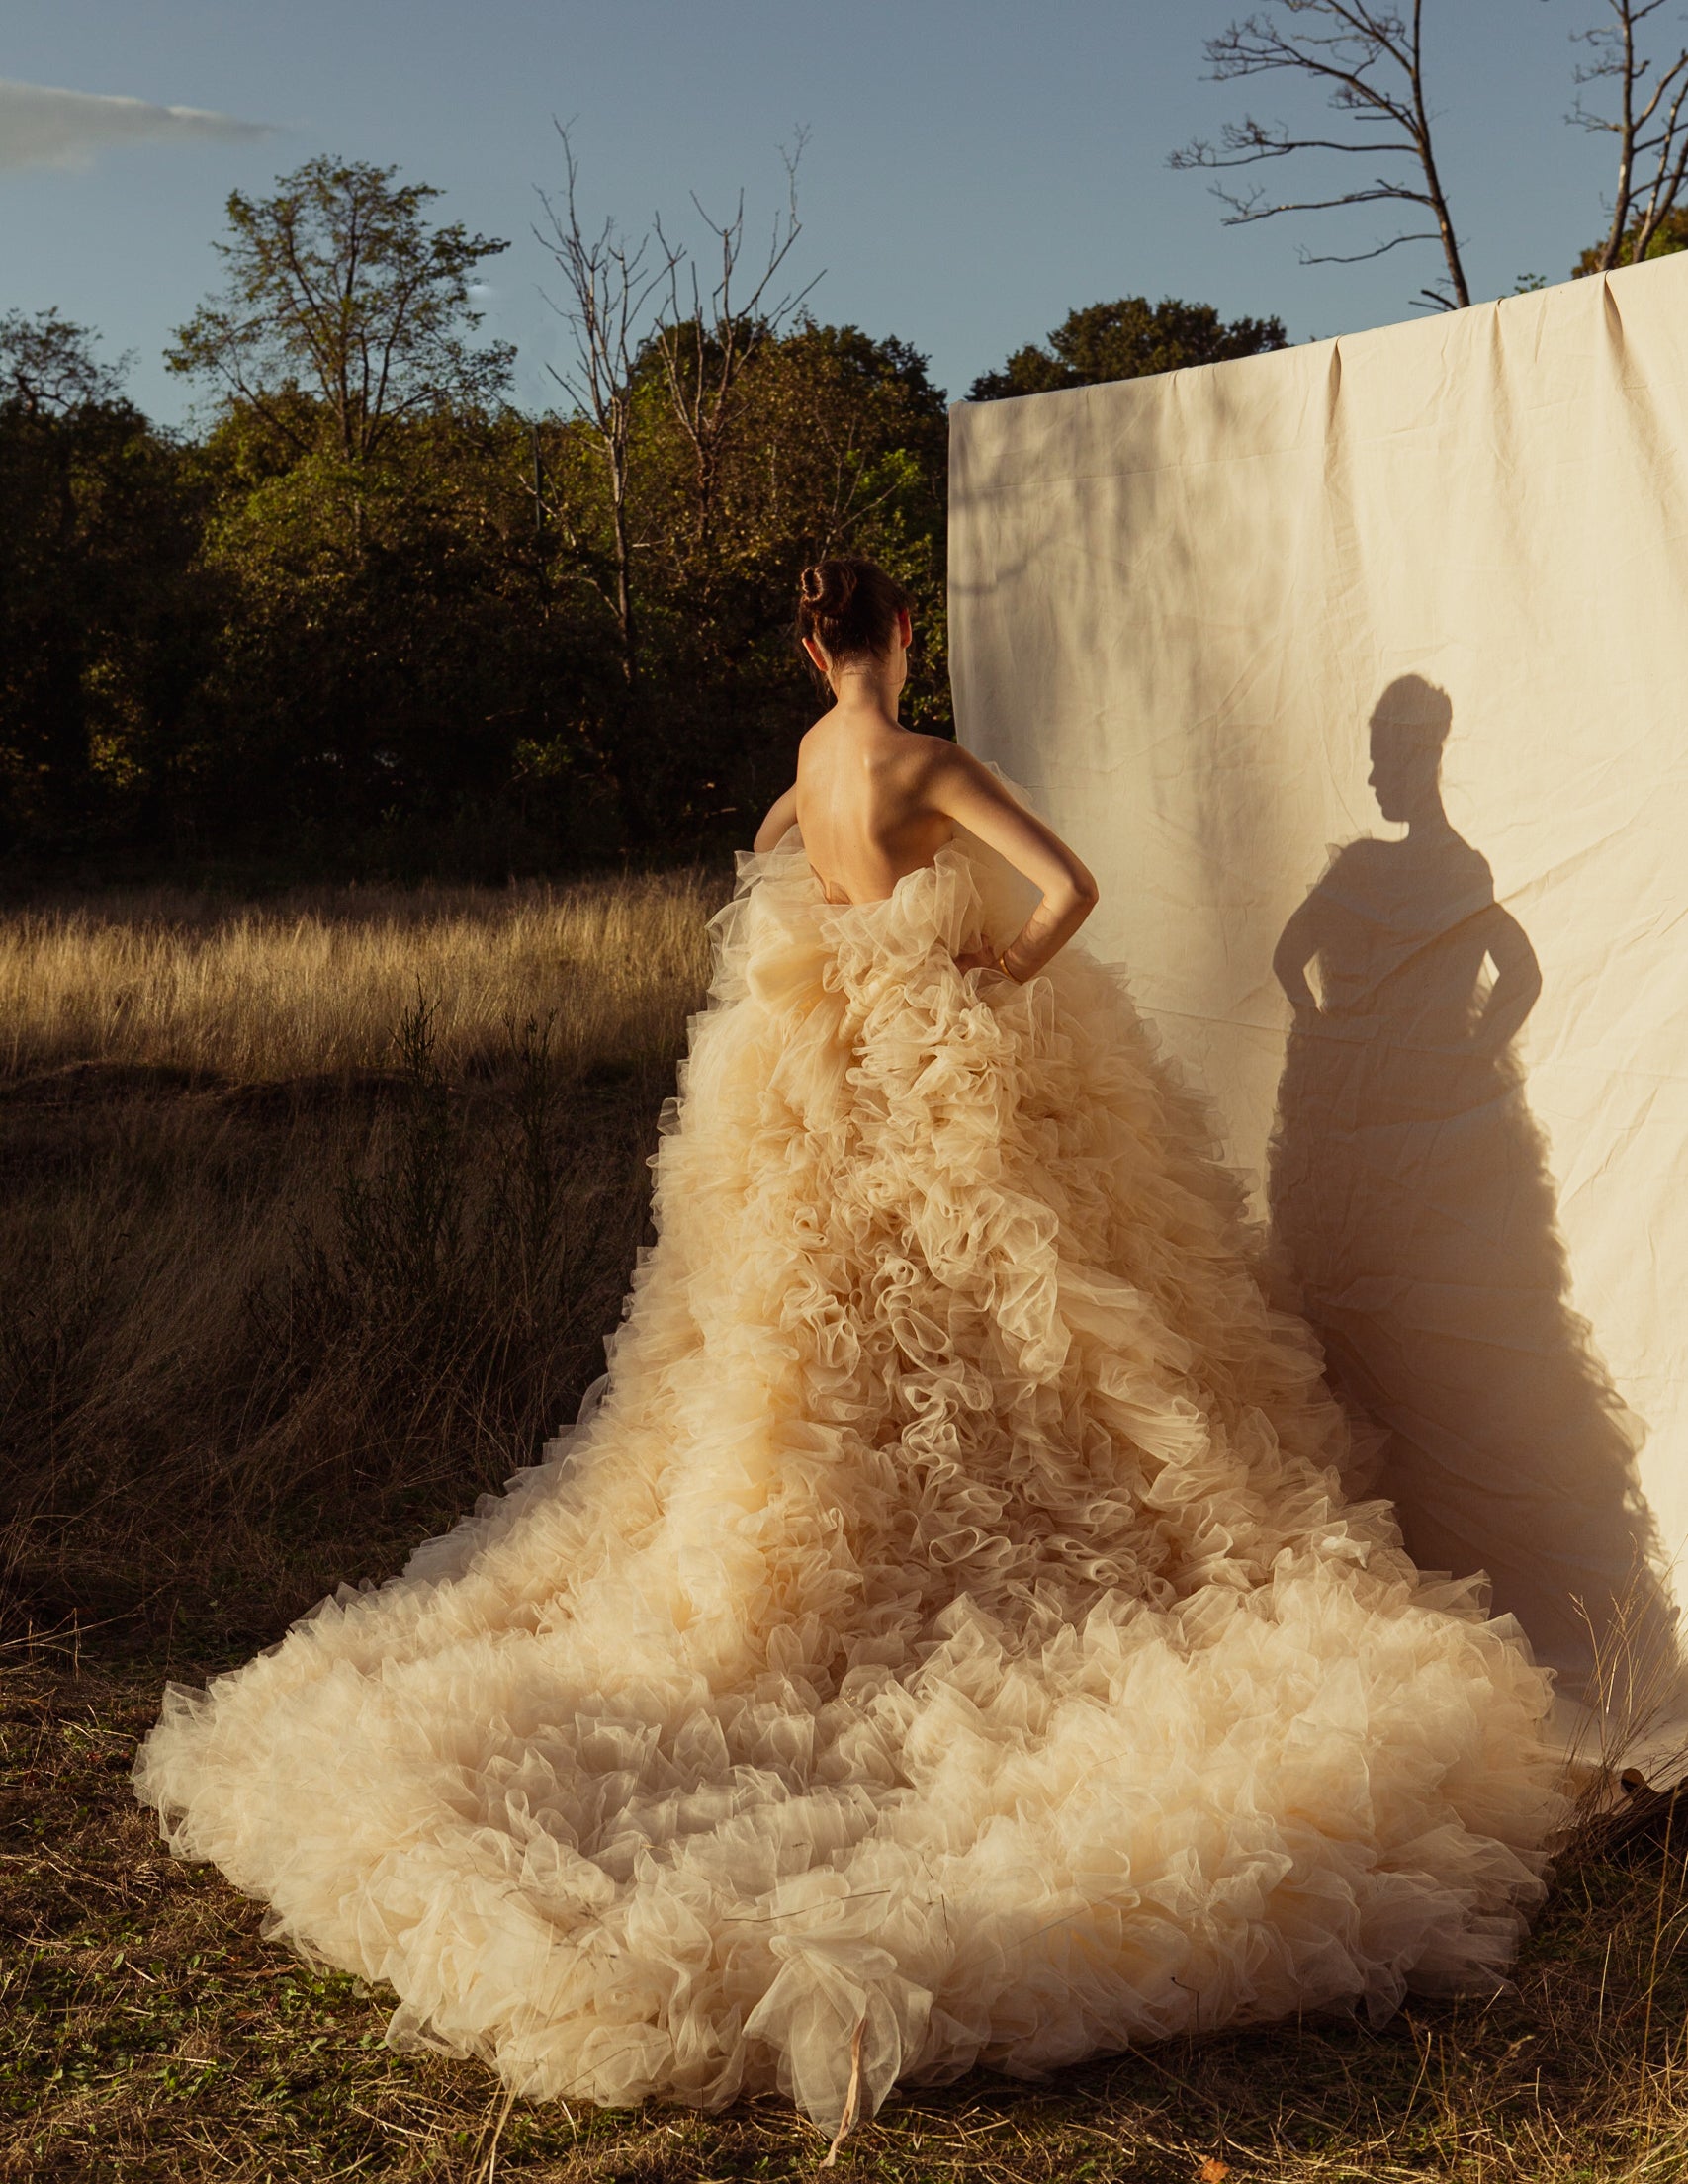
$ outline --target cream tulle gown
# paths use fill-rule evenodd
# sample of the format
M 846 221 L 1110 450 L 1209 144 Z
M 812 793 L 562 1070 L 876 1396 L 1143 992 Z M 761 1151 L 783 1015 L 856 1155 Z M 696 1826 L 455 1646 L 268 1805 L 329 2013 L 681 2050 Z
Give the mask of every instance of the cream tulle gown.
M 1336 1473 L 1347 1444 L 1307 1334 L 1262 1302 L 1232 1181 L 1211 1160 L 1201 1116 L 1161 1070 L 1118 980 L 1073 945 L 1025 988 L 956 968 L 950 951 L 1019 928 L 993 860 L 962 836 L 876 905 L 828 906 L 795 839 L 747 863 L 738 900 L 718 919 L 717 978 L 657 1161 L 658 1247 L 643 1261 L 599 1402 L 546 1456 L 385 1586 L 326 1600 L 273 1650 L 198 1694 L 174 1687 L 136 1774 L 174 1848 L 269 1901 L 273 1933 L 398 1992 L 390 2038 L 486 2056 L 521 2094 L 628 2103 L 650 2094 L 709 2106 L 777 2086 L 829 2130 L 903 2079 L 945 2080 L 977 2061 L 1026 2074 L 1146 2040 L 1361 2001 L 1385 2014 L 1407 1989 L 1493 1988 L 1516 1944 L 1561 1807 L 1541 1727 L 1551 1695 L 1510 1622 L 1486 1622 L 1468 1587 L 1419 1578 L 1378 1505 L 1346 1506 Z

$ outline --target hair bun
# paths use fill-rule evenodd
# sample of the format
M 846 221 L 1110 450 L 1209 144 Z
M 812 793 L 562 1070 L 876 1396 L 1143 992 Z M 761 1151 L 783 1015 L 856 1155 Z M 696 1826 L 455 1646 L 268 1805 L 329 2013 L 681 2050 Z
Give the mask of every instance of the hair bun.
M 846 562 L 832 560 L 805 568 L 800 579 L 800 592 L 803 603 L 819 616 L 833 618 L 842 613 L 848 604 L 856 588 L 856 574 Z
M 833 662 L 868 655 L 883 657 L 892 642 L 898 614 L 910 607 L 909 594 L 886 572 L 859 557 L 827 558 L 802 569 L 798 582 L 797 638 L 815 638 Z

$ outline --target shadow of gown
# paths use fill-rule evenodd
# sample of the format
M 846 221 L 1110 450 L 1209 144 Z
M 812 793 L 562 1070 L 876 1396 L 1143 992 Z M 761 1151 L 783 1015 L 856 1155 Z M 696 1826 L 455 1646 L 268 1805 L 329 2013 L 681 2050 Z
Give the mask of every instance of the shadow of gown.
M 1489 1574 L 1494 1611 L 1514 1613 L 1566 1695 L 1628 1719 L 1678 1712 L 1674 1610 L 1658 1574 L 1655 1538 L 1635 1466 L 1644 1427 L 1620 1399 L 1569 1297 L 1569 1274 L 1544 1134 L 1531 1113 L 1513 1038 L 1540 993 L 1541 975 L 1527 935 L 1496 899 L 1489 864 L 1446 820 L 1439 793 L 1440 739 L 1390 738 L 1386 706 L 1374 719 L 1374 783 L 1386 816 L 1411 821 L 1405 840 L 1358 839 L 1339 850 L 1286 929 L 1274 965 L 1297 1008 L 1283 1073 L 1268 1179 L 1275 1243 L 1326 1351 L 1333 1382 L 1387 1435 L 1377 1485 L 1394 1501 L 1407 1547 L 1422 1568 Z

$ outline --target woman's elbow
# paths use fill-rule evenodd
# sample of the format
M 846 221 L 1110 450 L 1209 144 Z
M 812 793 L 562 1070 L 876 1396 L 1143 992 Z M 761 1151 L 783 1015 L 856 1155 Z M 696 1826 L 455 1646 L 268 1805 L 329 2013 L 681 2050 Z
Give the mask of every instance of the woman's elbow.
M 1087 915 L 1094 909 L 1100 900 L 1100 888 L 1093 874 L 1084 865 L 1076 865 L 1068 878 L 1068 886 L 1071 894 L 1073 907 Z

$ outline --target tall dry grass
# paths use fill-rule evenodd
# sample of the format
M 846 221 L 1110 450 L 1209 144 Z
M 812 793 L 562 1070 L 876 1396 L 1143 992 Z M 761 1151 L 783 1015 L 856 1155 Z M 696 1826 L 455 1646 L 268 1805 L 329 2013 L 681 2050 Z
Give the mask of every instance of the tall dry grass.
M 450 1074 L 474 1070 L 497 1054 L 508 1020 L 553 1018 L 558 1062 L 567 1069 L 672 1052 L 706 972 L 705 916 L 725 891 L 713 877 L 696 872 L 556 887 L 534 885 L 494 890 L 311 889 L 255 907 L 166 891 L 106 895 L 0 917 L 0 1078 L 84 1063 L 164 1069 L 241 1084 L 385 1067 L 399 1016 L 421 989 L 433 1005 L 438 1064 Z
M 158 895 L 89 901 L 0 920 L 0 1609 L 28 1625 L 105 1619 L 141 1632 L 163 1621 L 234 1643 L 277 1628 L 333 1581 L 380 1574 L 538 1450 L 600 1367 L 645 1220 L 654 1125 L 706 972 L 705 920 L 723 886 L 697 874 L 503 892 L 320 892 L 253 909 Z
M 812 2176 L 823 2142 L 779 2103 L 711 2118 L 510 2105 L 477 2064 L 382 2049 L 383 2000 L 287 1959 L 216 1875 L 166 1860 L 126 1785 L 134 1742 L 153 1718 L 164 1660 L 194 1676 L 236 1658 L 337 1580 L 378 1576 L 535 1452 L 597 1371 L 643 1227 L 654 1121 L 705 971 L 702 920 L 724 889 L 695 877 L 503 893 L 319 893 L 252 909 L 160 895 L 93 900 L 0 920 L 0 1583 L 24 1641 L 0 1641 L 0 2178 L 298 2178 L 308 2176 L 626 2178 L 681 2184 L 709 2175 Z M 1637 1835 L 1592 1827 L 1566 1860 L 1508 1994 L 1490 2005 L 1416 2003 L 1382 2031 L 1308 2023 L 1156 2048 L 1029 2089 L 987 2080 L 897 2100 L 844 2143 L 837 2172 L 919 2183 L 1333 2184 L 1441 2176 L 1467 2184 L 1576 2184 L 1688 2176 L 1688 1827 L 1665 1799 Z

